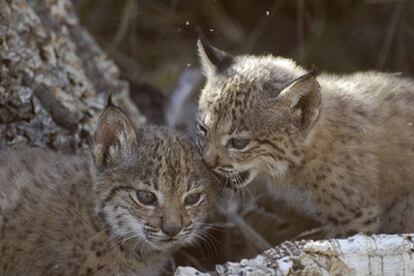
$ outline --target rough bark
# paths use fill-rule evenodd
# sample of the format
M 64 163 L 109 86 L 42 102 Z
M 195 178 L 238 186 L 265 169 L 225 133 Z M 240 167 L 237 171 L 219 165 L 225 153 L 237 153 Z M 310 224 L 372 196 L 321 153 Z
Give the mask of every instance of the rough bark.
M 228 262 L 223 265 L 217 265 L 215 272 L 203 273 L 189 267 L 179 267 L 176 271 L 175 276 L 206 275 L 325 275 L 414 275 L 414 233 L 404 235 L 376 235 L 372 236 L 356 235 L 347 239 L 338 239 L 315 241 L 285 242 L 279 246 L 266 251 L 254 259 L 242 260 L 238 263 Z
M 80 25 L 69 0 L 0 0 L 0 149 L 6 147 L 15 147 L 26 144 L 73 152 L 85 149 L 99 113 L 104 108 L 107 95 L 112 92 L 115 101 L 127 112 L 136 124 L 142 123 L 144 119 L 129 101 L 128 84 L 119 79 L 119 70 L 103 52 L 89 34 Z

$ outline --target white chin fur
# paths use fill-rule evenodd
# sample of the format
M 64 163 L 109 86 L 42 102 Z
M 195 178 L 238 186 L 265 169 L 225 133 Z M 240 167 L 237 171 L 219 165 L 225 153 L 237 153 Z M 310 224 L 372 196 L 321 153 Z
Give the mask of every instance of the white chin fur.
M 163 242 L 159 242 L 148 240 L 150 239 L 145 238 L 145 240 L 149 246 L 150 245 L 153 248 L 157 250 L 166 250 L 174 247 L 181 246 L 188 243 L 190 242 L 186 240 L 188 239 L 179 239 L 175 241 L 162 243 Z
M 255 162 L 250 166 L 244 166 L 236 168 L 240 171 L 248 171 L 249 173 L 249 177 L 241 184 L 236 185 L 237 188 L 241 188 L 246 186 L 250 184 L 260 173 L 264 173 L 271 176 L 274 179 L 281 178 L 285 176 L 288 170 L 288 162 L 284 161 L 273 161 L 275 160 L 270 161 L 266 160 L 268 162 L 264 163 L 264 161 L 257 163 L 259 162 Z M 257 168 L 261 168 L 259 170 L 255 169 Z
M 242 183 L 244 184 L 237 186 L 240 187 L 244 187 L 250 184 L 255 178 L 257 174 L 257 173 L 258 172 L 249 170 L 249 175 L 247 179 Z

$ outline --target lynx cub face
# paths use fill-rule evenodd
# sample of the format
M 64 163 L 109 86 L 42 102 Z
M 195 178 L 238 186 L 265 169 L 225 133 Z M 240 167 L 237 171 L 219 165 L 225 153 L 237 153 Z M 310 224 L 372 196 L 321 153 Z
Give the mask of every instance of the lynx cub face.
M 94 154 L 96 167 L 95 189 L 98 195 L 97 211 L 103 216 L 115 235 L 123 237 L 135 237 L 144 241 L 156 249 L 164 249 L 187 243 L 193 240 L 202 227 L 202 222 L 207 215 L 214 191 L 214 183 L 192 147 L 181 137 L 177 135 L 170 135 L 166 129 L 160 128 L 148 128 L 136 134 L 129 121 L 117 108 L 110 105 L 102 116 L 96 133 Z
M 239 187 L 250 183 L 257 174 L 270 176 L 273 187 L 293 205 L 312 215 L 322 223 L 329 237 L 347 236 L 357 232 L 373 233 L 384 232 L 410 232 L 414 230 L 414 213 L 412 209 L 414 181 L 414 81 L 397 75 L 374 72 L 358 73 L 340 76 L 321 74 L 317 78 L 287 59 L 269 56 L 231 56 L 203 42 L 199 42 L 199 50 L 203 68 L 207 81 L 202 91 L 199 102 L 199 145 L 203 153 L 204 162 L 217 174 L 223 177 L 227 185 Z
M 242 186 L 250 183 L 259 172 L 270 172 L 271 174 L 283 176 L 288 169 L 290 163 L 298 163 L 302 158 L 301 154 L 297 149 L 305 140 L 306 134 L 318 117 L 318 109 L 320 104 L 319 87 L 313 75 L 305 75 L 305 71 L 299 68 L 290 60 L 279 58 L 275 61 L 273 57 L 257 57 L 242 56 L 232 57 L 208 45 L 203 46 L 200 41 L 199 50 L 204 72 L 207 77 L 207 82 L 200 96 L 198 126 L 201 138 L 199 145 L 203 150 L 203 158 L 210 168 L 216 173 L 227 178 L 228 184 L 235 186 Z M 299 77 L 295 83 L 288 84 Z
M 19 151 L 3 151 L 0 155 L 0 275 L 160 275 L 166 261 L 176 249 L 200 236 L 205 229 L 203 222 L 212 206 L 216 191 L 214 179 L 188 140 L 172 130 L 158 127 L 142 127 L 136 131 L 125 115 L 113 105 L 109 105 L 101 117 L 95 133 L 91 165 L 85 158 L 65 155 L 41 149 L 26 149 Z

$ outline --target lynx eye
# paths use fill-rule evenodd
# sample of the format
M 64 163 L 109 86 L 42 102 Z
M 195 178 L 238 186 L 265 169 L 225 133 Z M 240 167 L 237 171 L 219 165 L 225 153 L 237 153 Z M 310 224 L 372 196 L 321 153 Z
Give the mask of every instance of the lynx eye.
M 241 138 L 231 138 L 229 141 L 229 146 L 234 149 L 238 150 L 242 150 L 242 149 L 246 148 L 250 141 L 249 139 Z
M 157 202 L 157 200 L 155 194 L 151 192 L 140 190 L 136 192 L 136 195 L 139 202 L 144 205 L 148 205 L 155 206 Z
M 207 134 L 207 128 L 203 125 L 201 123 L 197 123 L 197 128 L 200 133 L 204 136 Z
M 191 193 L 193 194 L 190 194 L 185 198 L 184 203 L 187 207 L 188 206 L 195 205 L 196 204 L 200 201 L 201 197 L 201 193 Z

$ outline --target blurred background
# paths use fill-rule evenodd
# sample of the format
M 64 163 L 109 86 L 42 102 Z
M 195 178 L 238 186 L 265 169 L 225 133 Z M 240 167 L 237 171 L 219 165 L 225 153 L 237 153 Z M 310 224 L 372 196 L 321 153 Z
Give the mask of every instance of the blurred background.
M 129 81 L 131 97 L 150 123 L 169 125 L 191 133 L 198 94 L 203 83 L 197 59 L 195 26 L 201 28 L 212 44 L 234 54 L 270 54 L 290 57 L 306 68 L 314 66 L 320 71 L 343 73 L 365 70 L 377 70 L 402 73 L 411 77 L 414 72 L 414 1 L 407 0 L 212 0 L 73 0 L 82 23 L 121 69 L 123 78 Z M 217 210 L 213 228 L 206 236 L 205 241 L 195 249 L 190 248 L 180 252 L 173 265 L 190 265 L 209 270 L 213 264 L 253 256 L 270 246 L 289 239 L 293 240 L 317 233 L 317 225 L 309 219 L 296 213 L 281 202 L 271 198 L 259 191 L 242 191 L 234 202 L 227 201 Z
M 131 95 L 138 100 L 142 111 L 152 122 L 163 123 L 164 117 L 149 106 L 161 107 L 164 101 L 177 86 L 181 76 L 186 69 L 199 69 L 195 44 L 196 40 L 195 26 L 201 28 L 213 45 L 235 54 L 274 54 L 292 58 L 305 67 L 316 66 L 318 70 L 339 73 L 361 70 L 377 70 L 399 72 L 412 75 L 414 68 L 414 57 L 410 52 L 414 45 L 414 0 L 279 0 L 192 0 L 74 0 L 81 22 L 93 35 L 99 43 L 116 62 L 123 72 L 123 77 L 131 83 Z M 151 97 L 139 97 L 139 93 L 147 93 Z

